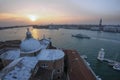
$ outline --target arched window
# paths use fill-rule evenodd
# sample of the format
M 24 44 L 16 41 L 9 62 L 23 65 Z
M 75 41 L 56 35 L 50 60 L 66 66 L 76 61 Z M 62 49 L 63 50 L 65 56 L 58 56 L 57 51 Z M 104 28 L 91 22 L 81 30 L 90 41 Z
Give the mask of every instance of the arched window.
M 59 73 L 60 71 L 58 68 L 57 72 Z

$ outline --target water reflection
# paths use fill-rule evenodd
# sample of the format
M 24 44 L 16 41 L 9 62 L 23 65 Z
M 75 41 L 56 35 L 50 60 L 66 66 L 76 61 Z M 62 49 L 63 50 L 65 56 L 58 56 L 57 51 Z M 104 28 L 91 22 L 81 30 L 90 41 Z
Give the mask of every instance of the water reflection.
M 37 29 L 32 29 L 31 33 L 32 31 L 32 35 L 35 39 L 39 39 L 39 33 Z

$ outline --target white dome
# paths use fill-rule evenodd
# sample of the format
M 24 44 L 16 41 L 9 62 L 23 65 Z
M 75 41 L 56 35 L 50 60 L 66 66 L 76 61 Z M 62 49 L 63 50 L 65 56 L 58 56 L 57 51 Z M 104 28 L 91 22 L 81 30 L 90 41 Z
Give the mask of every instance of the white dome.
M 39 41 L 35 39 L 31 38 L 27 39 L 26 39 L 22 41 L 20 46 L 21 52 L 22 52 L 25 53 L 23 52 L 28 53 L 35 52 L 41 49 L 41 46 Z

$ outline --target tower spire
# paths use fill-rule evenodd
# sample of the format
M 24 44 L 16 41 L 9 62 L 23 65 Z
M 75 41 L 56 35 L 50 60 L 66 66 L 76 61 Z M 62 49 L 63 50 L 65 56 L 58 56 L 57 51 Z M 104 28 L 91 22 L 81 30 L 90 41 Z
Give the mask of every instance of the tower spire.
M 102 24 L 102 17 L 99 22 L 99 27 L 100 31 L 103 31 L 103 27 L 104 27 Z
M 99 24 L 99 26 L 102 26 L 102 19 L 101 17 Z

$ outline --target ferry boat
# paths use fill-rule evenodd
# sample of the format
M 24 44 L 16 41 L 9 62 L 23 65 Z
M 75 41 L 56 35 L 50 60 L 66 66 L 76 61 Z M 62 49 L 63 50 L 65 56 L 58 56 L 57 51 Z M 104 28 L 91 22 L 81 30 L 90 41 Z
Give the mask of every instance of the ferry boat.
M 86 39 L 90 39 L 90 37 L 86 35 L 80 34 L 75 34 L 77 35 L 72 35 L 72 37 L 74 37 L 84 39 L 85 38 Z

